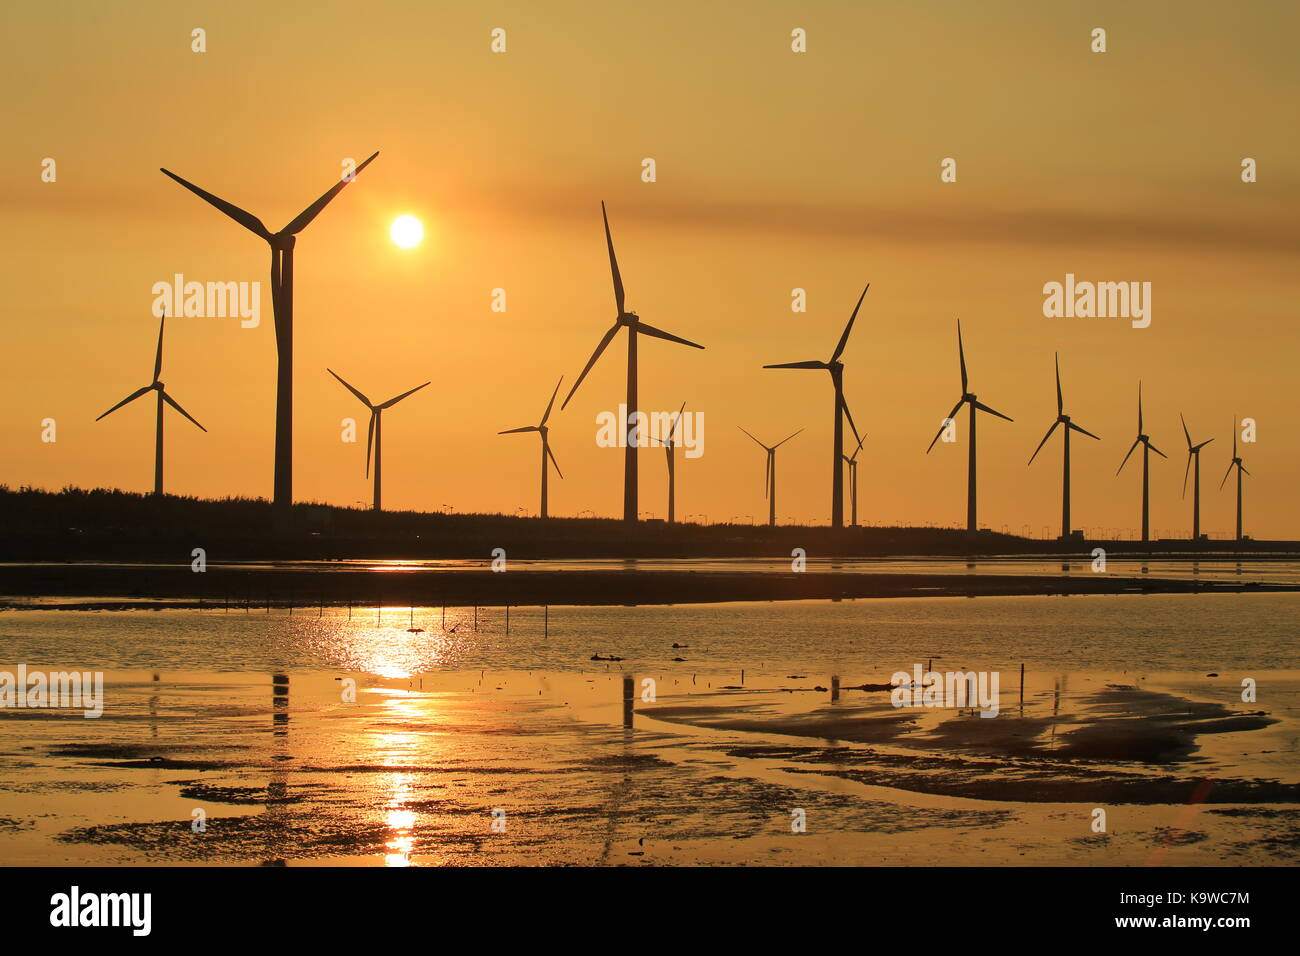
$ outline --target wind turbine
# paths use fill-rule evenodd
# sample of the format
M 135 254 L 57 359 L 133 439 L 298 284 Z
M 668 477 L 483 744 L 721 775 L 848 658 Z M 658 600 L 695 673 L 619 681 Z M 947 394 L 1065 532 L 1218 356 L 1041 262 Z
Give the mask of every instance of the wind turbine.
M 1183 426 L 1188 449 L 1188 456 L 1185 471 L 1183 490 L 1183 495 L 1185 499 L 1188 473 L 1195 458 L 1195 472 L 1193 484 L 1194 492 L 1192 541 L 1196 542 L 1200 540 L 1200 465 L 1199 452 L 1212 441 L 1212 438 L 1194 445 L 1184 419 L 1180 412 L 1180 420 Z
M 684 410 L 685 402 L 684 402 L 672 422 L 667 440 L 665 441 L 652 436 L 652 440 L 662 445 L 665 450 L 668 474 L 668 500 L 667 523 L 675 523 L 675 436 L 677 428 Z
M 769 526 L 775 526 L 776 510 L 776 481 L 775 460 L 776 450 L 783 444 L 805 430 L 801 428 L 773 446 L 767 446 L 742 427 L 737 426 L 749 437 L 767 452 L 765 468 L 765 496 L 769 501 Z
M 1077 431 L 1099 441 L 1099 437 L 1074 423 L 1063 411 L 1063 397 L 1059 369 L 1059 352 L 1056 356 L 1056 387 L 1058 415 L 1027 463 L 1031 464 L 1058 426 L 1064 424 L 1063 439 L 1064 451 L 1063 470 L 1062 526 L 1061 540 L 1067 539 L 1071 531 L 1071 512 L 1070 495 L 1071 483 L 1070 460 L 1070 431 Z
M 163 334 L 166 316 L 160 319 L 160 325 L 153 378 L 149 385 L 140 388 L 99 416 L 94 421 L 98 421 L 120 408 L 152 391 L 157 392 L 156 403 L 155 481 L 153 494 L 157 496 L 163 495 L 164 402 L 169 405 L 206 433 L 206 429 L 177 403 L 171 396 L 166 393 L 164 383 L 159 380 L 162 367 Z
M 852 456 L 842 456 L 844 463 L 848 466 L 849 472 L 851 509 L 851 525 L 856 527 L 858 523 L 857 516 L 857 470 L 858 464 L 857 457 L 865 440 L 865 435 L 859 438 L 858 444 Z
M 1242 529 L 1242 474 L 1250 475 L 1249 471 L 1245 469 L 1237 450 L 1237 421 L 1234 416 L 1233 435 L 1233 456 L 1220 487 L 1220 491 L 1234 468 L 1237 468 L 1236 529 L 1236 540 L 1240 542 L 1243 538 Z
M 843 526 L 843 418 L 847 417 L 855 439 L 860 437 L 843 396 L 843 376 L 844 366 L 840 359 L 846 345 L 857 314 L 869 288 L 868 283 L 858 301 L 829 361 L 810 361 L 765 365 L 766 369 L 807 369 L 826 370 L 830 373 L 834 389 L 832 496 L 832 527 L 839 528 Z
M 927 455 L 940 437 L 953 421 L 963 405 L 969 405 L 968 493 L 967 498 L 968 509 L 967 530 L 972 532 L 977 530 L 977 450 L 976 439 L 977 409 L 1009 421 L 1014 421 L 1009 417 L 978 401 L 976 396 L 968 391 L 968 375 L 965 361 L 960 322 L 958 320 L 959 358 L 963 394 L 941 426 L 927 449 Z
M 374 496 L 373 511 L 381 511 L 381 482 L 382 412 L 431 383 L 427 382 L 378 405 L 373 404 L 365 395 L 341 378 L 338 374 L 327 368 L 330 373 L 369 409 L 371 414 L 368 429 L 366 475 L 370 475 L 370 463 L 372 446 L 374 454 Z
M 1168 457 L 1151 443 L 1148 435 L 1143 432 L 1142 387 L 1140 381 L 1139 386 L 1138 424 L 1138 435 L 1125 457 L 1117 471 L 1118 475 L 1135 449 L 1141 444 L 1143 448 L 1142 516 L 1141 535 L 1141 541 L 1149 541 L 1149 452 L 1154 451 L 1164 459 Z
M 638 519 L 638 483 L 636 453 L 640 435 L 634 435 L 637 418 L 637 341 L 639 333 L 700 349 L 705 347 L 644 323 L 635 312 L 626 312 L 624 288 L 616 258 L 604 202 L 601 206 L 612 274 L 617 312 L 614 323 L 604 335 L 560 407 L 565 408 L 588 373 L 621 328 L 626 326 L 628 334 L 626 402 L 625 413 L 628 419 L 623 423 L 625 448 L 624 503 L 624 521 L 635 523 Z
M 272 296 L 277 353 L 277 378 L 273 502 L 279 508 L 286 508 L 292 504 L 293 342 L 293 256 L 296 237 L 350 181 L 378 156 L 377 151 L 334 185 L 277 233 L 271 233 L 257 217 L 185 180 L 163 167 L 159 170 L 267 242 L 271 250 L 270 284 Z
M 546 423 L 550 414 L 563 377 L 561 376 L 547 405 L 539 424 L 532 426 L 525 426 L 499 432 L 500 435 L 538 431 L 541 439 L 541 484 L 540 517 L 548 518 L 548 456 L 555 468 L 559 477 L 564 478 L 549 445 L 549 429 Z

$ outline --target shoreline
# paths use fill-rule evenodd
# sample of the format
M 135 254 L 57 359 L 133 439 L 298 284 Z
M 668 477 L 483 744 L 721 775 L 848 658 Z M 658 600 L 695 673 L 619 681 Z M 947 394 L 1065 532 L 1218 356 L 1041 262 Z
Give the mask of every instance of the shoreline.
M 1232 582 L 1120 576 L 1082 572 L 1077 575 L 951 574 L 740 571 L 612 570 L 495 572 L 484 569 L 370 569 L 230 568 L 210 564 L 204 573 L 193 572 L 188 565 L 149 568 L 90 565 L 7 566 L 0 571 L 0 610 L 86 610 L 236 607 L 293 607 L 358 605 L 427 606 L 653 605 L 907 597 L 944 597 L 1295 592 L 1300 585 L 1248 581 Z M 54 604 L 58 598 L 79 599 Z

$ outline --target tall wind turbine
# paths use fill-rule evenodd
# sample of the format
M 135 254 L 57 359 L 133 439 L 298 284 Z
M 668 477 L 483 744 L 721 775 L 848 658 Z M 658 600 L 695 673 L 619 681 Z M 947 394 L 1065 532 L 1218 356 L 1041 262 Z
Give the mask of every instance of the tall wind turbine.
M 1118 475 L 1135 449 L 1141 444 L 1143 448 L 1142 514 L 1141 529 L 1141 541 L 1149 541 L 1149 452 L 1154 451 L 1163 458 L 1168 457 L 1151 443 L 1148 435 L 1143 432 L 1142 387 L 1140 381 L 1139 387 L 1138 422 L 1138 435 L 1125 457 L 1117 471 Z
M 677 427 L 684 411 L 685 401 L 674 417 L 666 441 L 652 436 L 652 440 L 662 445 L 665 451 L 668 476 L 668 500 L 667 523 L 675 523 L 675 438 Z
M 1009 421 L 1014 421 L 1009 417 L 978 401 L 976 396 L 969 392 L 967 367 L 965 361 L 960 322 L 958 322 L 959 355 L 961 379 L 963 394 L 941 426 L 927 449 L 927 455 L 958 413 L 963 405 L 969 405 L 968 496 L 968 509 L 967 530 L 972 532 L 977 530 L 977 469 L 976 465 L 977 457 L 976 433 L 977 409 Z
M 215 207 L 268 243 L 271 251 L 270 284 L 272 296 L 277 352 L 277 376 L 273 500 L 276 507 L 285 508 L 292 504 L 293 343 L 293 257 L 296 237 L 348 183 L 377 156 L 377 151 L 359 165 L 348 177 L 340 180 L 277 233 L 271 233 L 257 217 L 185 180 L 164 168 L 160 171 Z
M 140 388 L 99 416 L 94 421 L 98 421 L 120 408 L 151 391 L 156 391 L 156 426 L 154 495 L 159 496 L 163 495 L 164 403 L 168 404 L 206 433 L 205 428 L 178 404 L 171 396 L 166 393 L 164 384 L 159 378 L 162 367 L 163 334 L 165 323 L 165 316 L 161 318 L 152 383 Z
M 1056 357 L 1056 390 L 1058 413 L 1057 417 L 1027 463 L 1031 464 L 1058 426 L 1064 424 L 1063 437 L 1064 454 L 1063 465 L 1062 530 L 1060 539 L 1067 540 L 1071 531 L 1071 510 L 1070 431 L 1077 431 L 1099 441 L 1099 437 L 1074 423 L 1069 415 L 1063 413 L 1063 398 L 1059 368 L 1059 352 Z
M 548 518 L 548 456 L 560 478 L 564 478 L 549 445 L 549 429 L 546 423 L 550 414 L 563 377 L 561 376 L 547 405 L 539 424 L 532 426 L 525 426 L 499 432 L 500 435 L 538 431 L 541 439 L 541 482 L 540 517 Z
M 839 528 L 843 526 L 843 419 L 847 417 L 855 439 L 860 437 L 843 396 L 843 377 L 844 365 L 840 360 L 862 302 L 869 288 L 868 283 L 858 301 L 829 361 L 810 361 L 765 365 L 766 369 L 805 369 L 826 370 L 830 373 L 834 390 L 833 433 L 832 504 L 831 527 Z
M 1234 416 L 1233 435 L 1233 456 L 1220 487 L 1220 491 L 1235 466 L 1237 470 L 1236 523 L 1236 540 L 1240 542 L 1243 538 L 1242 513 L 1242 474 L 1250 475 L 1249 471 L 1245 469 L 1237 449 L 1237 421 Z
M 776 489 L 776 477 L 775 462 L 776 450 L 783 444 L 802 432 L 803 427 L 772 446 L 765 445 L 742 427 L 738 426 L 752 440 L 765 450 L 767 454 L 765 468 L 765 496 L 769 501 L 769 526 L 775 526 L 776 520 L 776 505 L 775 501 Z
M 1180 417 L 1185 435 L 1188 451 L 1188 456 L 1185 471 L 1183 490 L 1183 495 L 1185 499 L 1188 473 L 1195 458 L 1195 471 L 1193 484 L 1194 492 L 1192 541 L 1200 541 L 1200 465 L 1199 452 L 1214 439 L 1212 438 L 1194 445 L 1184 419 L 1180 412 Z
M 592 367 L 620 329 L 626 326 L 628 333 L 626 402 L 625 412 L 629 419 L 622 424 L 625 445 L 624 506 L 624 521 L 635 523 L 638 519 L 638 483 L 636 451 L 641 436 L 629 434 L 635 429 L 628 424 L 637 422 L 637 342 L 639 333 L 700 349 L 705 347 L 649 325 L 641 320 L 635 312 L 626 312 L 624 289 L 614 249 L 604 202 L 601 207 L 612 274 L 617 314 L 613 324 L 601 340 L 560 407 L 565 408 Z
M 857 475 L 858 463 L 857 458 L 865 440 L 865 434 L 859 440 L 856 448 L 852 456 L 843 456 L 843 460 L 849 471 L 851 514 L 851 525 L 856 527 L 858 523 L 857 514 L 857 492 L 858 486 Z
M 371 411 L 368 429 L 366 475 L 370 474 L 371 449 L 374 454 L 374 496 L 373 511 L 381 511 L 381 482 L 382 412 L 431 383 L 427 382 L 378 405 L 373 404 L 365 395 L 344 380 L 330 369 L 326 370 L 342 384 Z

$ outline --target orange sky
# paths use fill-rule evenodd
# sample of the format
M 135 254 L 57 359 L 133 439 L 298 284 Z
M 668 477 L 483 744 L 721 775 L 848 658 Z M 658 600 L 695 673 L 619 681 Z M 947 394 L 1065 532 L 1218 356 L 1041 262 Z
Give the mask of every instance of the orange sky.
M 168 413 L 167 490 L 187 495 L 271 495 L 274 359 L 266 245 L 159 174 L 162 165 L 281 227 L 332 183 L 344 157 L 381 156 L 299 238 L 296 261 L 295 498 L 368 503 L 364 445 L 340 442 L 340 419 L 365 412 L 323 369 L 328 365 L 379 400 L 431 379 L 434 384 L 385 415 L 385 506 L 508 512 L 537 508 L 537 439 L 495 432 L 536 421 L 560 373 L 571 382 L 615 314 L 598 207 L 606 199 L 631 309 L 648 322 L 706 345 L 704 353 L 642 338 L 641 407 L 705 412 L 705 456 L 678 466 L 678 514 L 763 516 L 762 455 L 735 425 L 770 441 L 807 426 L 778 456 L 781 520 L 826 522 L 829 512 L 830 383 L 824 374 L 761 370 L 764 363 L 828 358 L 863 283 L 873 283 L 845 356 L 847 398 L 868 439 L 860 460 L 862 522 L 964 523 L 965 444 L 923 450 L 959 393 L 954 320 L 962 318 L 974 392 L 1017 422 L 980 421 L 980 523 L 1039 534 L 1059 521 L 1060 446 L 1025 464 L 1054 415 L 1052 352 L 1060 349 L 1068 412 L 1104 440 L 1074 442 L 1075 526 L 1110 530 L 1138 525 L 1140 468 L 1113 474 L 1134 435 L 1137 380 L 1146 382 L 1148 432 L 1172 460 L 1153 465 L 1152 532 L 1188 534 L 1191 503 L 1180 498 L 1185 450 L 1178 413 L 1205 439 L 1203 529 L 1230 532 L 1234 499 L 1217 488 L 1228 461 L 1233 413 L 1258 420 L 1259 443 L 1242 447 L 1247 468 L 1246 531 L 1258 537 L 1300 537 L 1291 491 L 1300 479 L 1300 448 L 1286 416 L 1297 347 L 1297 67 L 1292 48 L 1300 17 L 1292 5 L 1010 3 L 653 3 L 649 5 L 305 3 L 294 14 L 255 3 L 6 6 L 0 14 L 7 148 L 0 157 L 0 223 L 8 240 L 0 271 L 7 297 L 3 483 L 151 488 L 153 409 L 144 400 L 96 424 L 94 417 L 149 379 L 155 330 L 150 286 L 179 272 L 189 279 L 263 282 L 263 325 L 251 331 L 234 319 L 178 318 L 170 324 L 163 381 L 209 434 Z M 596 446 L 596 415 L 622 400 L 622 338 L 553 421 L 552 444 L 566 479 L 551 481 L 551 512 L 621 514 L 622 452 Z M 1070 272 L 1082 279 L 1152 282 L 1153 322 L 1044 318 L 1042 286 Z M 665 467 L 658 450 L 641 455 L 642 511 L 665 514 Z M 421 217 L 429 237 L 410 252 L 394 247 L 387 226 L 401 212 Z M 939 160 L 957 159 L 958 183 L 939 183 Z M 489 53 L 491 28 L 507 29 L 508 53 Z M 1090 30 L 1107 28 L 1109 52 L 1090 53 Z M 1239 181 L 1245 156 L 1259 161 L 1259 183 Z M 808 53 L 789 51 L 792 28 L 808 30 Z M 807 289 L 808 313 L 790 312 L 792 288 Z M 657 160 L 658 182 L 641 182 L 641 158 Z M 207 53 L 190 52 L 192 28 L 207 30 Z M 42 158 L 56 159 L 58 182 L 40 182 Z M 45 417 L 58 421 L 58 442 L 39 441 Z M 507 289 L 508 312 L 489 310 L 495 287 Z

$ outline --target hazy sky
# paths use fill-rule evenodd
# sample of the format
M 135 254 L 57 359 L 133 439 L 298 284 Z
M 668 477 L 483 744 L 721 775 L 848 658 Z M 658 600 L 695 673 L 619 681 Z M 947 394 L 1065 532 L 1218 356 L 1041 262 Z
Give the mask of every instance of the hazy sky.
M 650 323 L 706 345 L 704 352 L 641 339 L 641 407 L 704 412 L 704 457 L 678 461 L 678 514 L 763 516 L 763 454 L 735 426 L 771 441 L 806 426 L 778 455 L 781 520 L 827 521 L 832 388 L 825 373 L 762 370 L 765 363 L 828 358 L 864 283 L 873 284 L 845 355 L 847 400 L 863 430 L 859 518 L 865 522 L 965 523 L 965 440 L 923 451 L 960 392 L 954 322 L 963 320 L 973 392 L 1016 422 L 980 421 L 981 524 L 1038 534 L 1059 524 L 1060 441 L 1025 465 L 1055 414 L 1052 357 L 1059 348 L 1068 412 L 1103 441 L 1074 440 L 1074 525 L 1094 529 L 1138 526 L 1141 467 L 1114 472 L 1135 434 L 1137 380 L 1144 380 L 1148 433 L 1171 460 L 1153 463 L 1152 531 L 1188 534 L 1191 504 L 1180 497 L 1186 451 L 1178 413 L 1203 441 L 1203 529 L 1232 531 L 1232 485 L 1217 491 L 1229 458 L 1233 414 L 1257 419 L 1259 442 L 1245 446 L 1247 534 L 1300 538 L 1300 449 L 1293 426 L 1300 207 L 1296 4 L 949 2 L 428 3 L 8 3 L 0 12 L 6 148 L 0 155 L 0 225 L 8 238 L 0 272 L 7 299 L 2 483 L 152 488 L 154 413 L 145 400 L 94 424 L 99 413 L 149 380 L 156 329 L 151 285 L 172 278 L 263 283 L 263 324 L 250 330 L 229 317 L 172 320 L 162 379 L 208 434 L 168 412 L 167 489 L 178 494 L 270 496 L 275 364 L 266 245 L 157 172 L 162 165 L 281 227 L 336 180 L 343 158 L 382 154 L 298 239 L 296 262 L 295 498 L 345 504 L 367 501 L 363 408 L 324 371 L 327 364 L 377 400 L 432 379 L 435 383 L 385 415 L 385 506 L 510 512 L 537 508 L 537 438 L 495 432 L 535 422 L 561 373 L 571 383 L 615 314 L 598 202 L 607 201 L 630 308 Z M 551 481 L 551 512 L 621 514 L 622 451 L 596 446 L 596 415 L 622 401 L 625 362 L 621 336 L 553 424 L 552 445 L 566 478 Z M 1152 322 L 1043 317 L 1043 285 L 1069 273 L 1083 280 L 1152 282 Z M 641 509 L 662 517 L 666 504 L 664 456 L 655 449 L 641 454 Z M 414 251 L 396 248 L 387 227 L 399 213 L 418 215 L 429 235 Z M 358 418 L 361 442 L 340 441 L 342 418 Z M 489 52 L 492 28 L 507 30 L 507 53 Z M 1258 160 L 1258 183 L 1241 182 L 1242 158 Z M 1107 29 L 1107 53 L 1090 52 L 1092 28 Z M 944 157 L 957 160 L 957 183 L 939 182 Z M 57 420 L 57 443 L 41 442 L 41 419 Z M 790 311 L 793 288 L 807 289 L 807 313 Z M 807 30 L 807 53 L 790 51 L 793 28 Z M 642 158 L 656 160 L 658 182 L 641 182 Z M 193 28 L 206 29 L 207 53 L 191 52 Z M 57 182 L 41 182 L 43 158 L 57 160 Z M 509 295 L 505 314 L 489 309 L 496 287 Z

